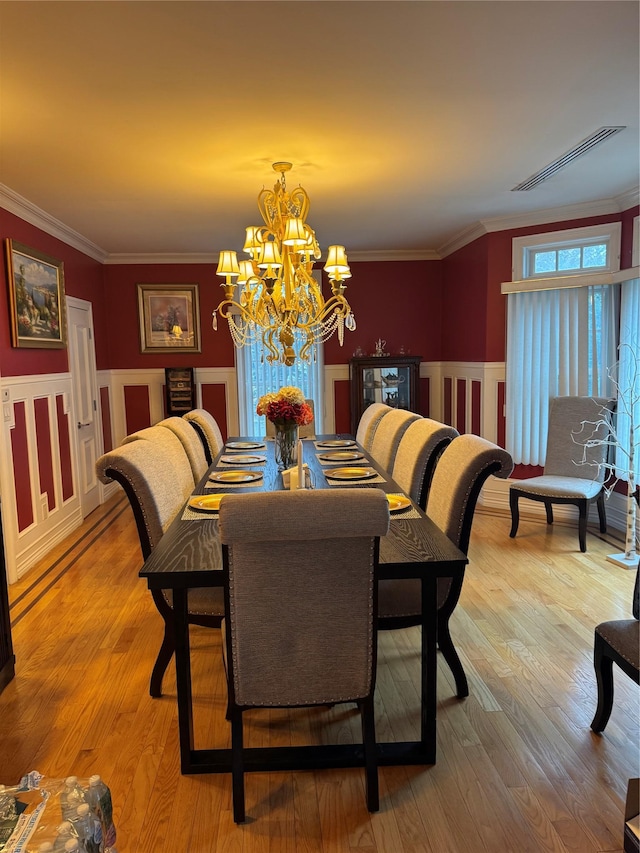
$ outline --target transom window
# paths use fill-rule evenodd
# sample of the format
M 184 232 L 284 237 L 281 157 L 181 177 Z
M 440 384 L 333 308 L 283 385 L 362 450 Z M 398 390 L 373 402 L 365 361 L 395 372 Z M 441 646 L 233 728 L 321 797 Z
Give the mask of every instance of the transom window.
M 513 239 L 513 281 L 571 275 L 587 272 L 605 272 L 619 269 L 620 239 L 620 223 L 612 223 L 606 225 L 561 231 Z

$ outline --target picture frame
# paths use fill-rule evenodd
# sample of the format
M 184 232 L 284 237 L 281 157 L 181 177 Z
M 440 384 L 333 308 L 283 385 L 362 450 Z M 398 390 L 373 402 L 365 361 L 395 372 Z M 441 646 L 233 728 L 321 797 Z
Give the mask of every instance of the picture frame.
M 197 284 L 137 284 L 141 353 L 201 352 L 200 331 L 199 289 Z
M 67 328 L 63 262 L 42 253 L 10 238 L 5 239 L 12 346 L 19 348 L 34 348 L 63 349 L 67 347 Z

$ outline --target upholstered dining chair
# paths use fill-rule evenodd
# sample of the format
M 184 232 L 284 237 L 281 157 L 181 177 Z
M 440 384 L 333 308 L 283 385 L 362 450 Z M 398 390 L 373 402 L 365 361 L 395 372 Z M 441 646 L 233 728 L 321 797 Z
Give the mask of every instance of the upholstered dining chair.
M 607 448 L 604 442 L 591 444 L 607 437 L 606 419 L 610 416 L 613 401 L 601 397 L 554 397 L 550 401 L 547 448 L 543 475 L 518 481 L 511 485 L 509 498 L 512 521 L 510 537 L 515 538 L 519 524 L 519 499 L 524 498 L 545 503 L 547 524 L 553 524 L 553 504 L 569 504 L 577 506 L 579 514 L 578 528 L 580 550 L 585 553 L 589 505 L 596 500 L 601 533 L 606 533 L 605 493 L 603 486 L 606 470 L 601 464 L 606 461 Z M 600 421 L 599 427 L 593 426 Z
M 399 444 L 410 424 L 422 417 L 412 412 L 401 409 L 393 409 L 382 417 L 376 429 L 371 443 L 370 454 L 381 467 L 390 474 L 392 470 Z
M 174 433 L 182 443 L 192 469 L 194 480 L 197 484 L 208 468 L 205 452 L 200 438 L 190 424 L 183 417 L 173 416 L 160 421 L 157 426 L 165 428 Z
M 460 433 L 454 428 L 429 418 L 420 418 L 410 423 L 400 441 L 391 473 L 392 477 L 405 493 L 424 510 L 431 483 L 437 462 L 444 449 Z
M 182 484 L 183 480 L 188 483 L 191 491 L 197 482 L 193 472 L 193 467 L 185 449 L 185 445 L 173 431 L 157 424 L 136 431 L 126 436 L 122 441 L 122 445 L 142 440 L 151 442 L 162 449 L 165 457 L 165 464 L 172 472 L 177 483 Z
M 513 468 L 513 462 L 509 453 L 491 442 L 472 434 L 465 434 L 454 438 L 441 454 L 433 475 L 425 512 L 463 553 L 467 554 L 476 503 L 484 483 L 490 475 L 507 479 Z M 379 616 L 378 625 L 380 630 L 403 628 L 419 624 L 421 616 L 421 589 L 419 580 L 381 580 L 379 584 Z M 438 578 L 438 621 L 437 628 L 438 646 L 454 677 L 457 696 L 462 698 L 468 695 L 468 685 L 464 669 L 450 635 L 449 622 L 460 596 L 464 579 Z
M 366 408 L 361 416 L 356 432 L 356 440 L 365 450 L 370 451 L 375 432 L 383 416 L 392 411 L 391 407 L 383 403 L 372 403 Z
M 143 558 L 147 559 L 193 489 L 193 478 L 185 455 L 182 467 L 171 462 L 161 441 L 137 440 L 122 445 L 97 459 L 96 472 L 103 484 L 114 480 L 122 486 L 129 500 L 136 523 Z M 171 592 L 152 590 L 152 597 L 164 621 L 164 636 L 152 672 L 150 683 L 150 696 L 159 697 L 162 693 L 162 679 L 175 650 Z M 188 591 L 188 619 L 191 624 L 219 627 L 224 613 L 224 597 L 221 589 L 203 588 Z M 168 430 L 158 428 L 160 433 L 170 434 Z
M 613 663 L 617 664 L 624 673 L 634 680 L 636 684 L 640 684 L 640 562 L 636 571 L 633 595 L 632 611 L 633 619 L 615 620 L 602 623 L 595 627 L 594 646 L 594 665 L 597 683 L 598 695 L 597 708 L 590 728 L 597 733 L 604 731 L 612 711 L 614 695 Z
M 368 809 L 377 812 L 379 801 L 373 698 L 376 672 L 376 571 L 380 538 L 389 530 L 389 509 L 384 493 L 379 489 L 229 494 L 220 507 L 219 523 L 228 610 L 223 638 L 228 686 L 228 716 L 231 721 L 233 809 L 235 822 L 245 821 L 243 754 L 243 711 L 249 708 L 297 707 L 356 702 L 361 712 Z
M 311 422 L 298 428 L 298 435 L 300 439 L 309 438 L 314 438 L 316 433 L 315 416 L 315 405 L 313 399 L 307 397 L 305 401 L 309 406 L 313 413 L 313 418 Z M 269 419 L 265 417 L 265 437 L 272 439 L 275 437 L 275 425 Z
M 203 445 L 207 464 L 210 465 L 224 447 L 224 442 L 220 428 L 215 418 L 206 409 L 193 409 L 183 415 L 183 418 L 188 421 L 195 430 L 199 437 Z

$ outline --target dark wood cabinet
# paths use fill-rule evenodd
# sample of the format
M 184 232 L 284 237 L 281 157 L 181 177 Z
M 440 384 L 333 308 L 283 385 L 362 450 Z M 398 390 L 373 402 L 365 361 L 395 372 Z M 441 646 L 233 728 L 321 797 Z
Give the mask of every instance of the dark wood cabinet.
M 166 404 L 166 410 L 167 416 L 180 416 L 196 407 L 196 392 L 193 368 L 165 368 Z
M 419 367 L 422 356 L 389 356 L 354 357 L 350 361 L 351 419 L 351 432 L 355 434 L 361 415 L 368 406 L 375 402 L 382 402 L 392 407 L 418 412 L 419 404 Z
M 0 507 L 0 693 L 13 678 L 15 674 L 15 657 L 13 651 L 11 633 L 6 570 L 4 546 L 1 517 L 1 504 Z

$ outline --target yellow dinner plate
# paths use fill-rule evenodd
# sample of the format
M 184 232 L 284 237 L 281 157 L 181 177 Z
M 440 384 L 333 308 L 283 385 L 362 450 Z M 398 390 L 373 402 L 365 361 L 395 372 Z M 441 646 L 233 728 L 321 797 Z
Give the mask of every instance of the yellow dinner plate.
M 220 458 L 220 462 L 229 463 L 250 465 L 263 463 L 266 461 L 266 457 L 262 455 L 235 454 L 231 455 L 224 455 Z
M 222 483 L 238 483 L 251 482 L 262 478 L 262 472 L 252 471 L 241 471 L 234 470 L 230 471 L 217 471 L 211 474 L 209 480 Z
M 265 444 L 261 442 L 243 441 L 234 441 L 226 443 L 226 449 L 231 450 L 250 450 L 264 448 Z
M 195 510 L 205 512 L 217 512 L 219 509 L 220 503 L 225 494 L 209 494 L 207 495 L 198 495 L 191 498 L 188 503 L 189 507 Z
M 364 454 L 356 450 L 353 451 L 345 450 L 343 451 L 338 451 L 320 454 L 318 458 L 323 461 L 333 462 L 355 461 L 365 459 Z
M 334 440 L 318 441 L 317 446 L 321 448 L 336 448 L 353 447 L 357 443 L 353 440 L 347 439 L 336 439 Z
M 397 495 L 387 494 L 387 498 L 390 512 L 396 512 L 407 508 L 411 506 L 411 502 L 410 499 L 402 495 Z
M 332 479 L 345 480 L 359 480 L 368 479 L 376 476 L 378 472 L 373 469 L 366 467 L 343 467 L 328 470 L 325 472 L 326 476 Z

